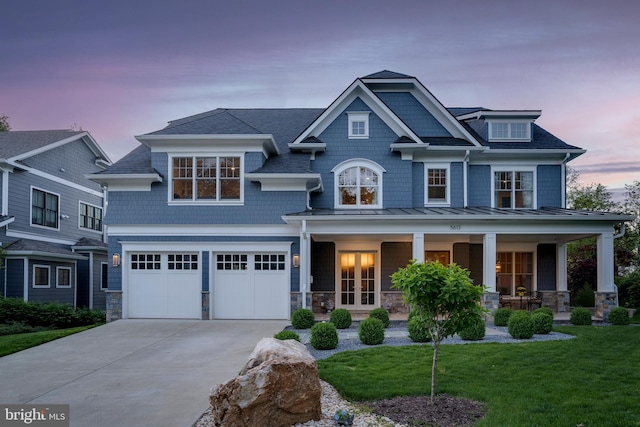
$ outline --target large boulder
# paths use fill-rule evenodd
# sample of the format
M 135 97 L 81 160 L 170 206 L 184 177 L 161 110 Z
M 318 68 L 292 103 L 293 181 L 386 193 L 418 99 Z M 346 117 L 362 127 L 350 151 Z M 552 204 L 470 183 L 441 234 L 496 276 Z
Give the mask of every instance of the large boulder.
M 316 361 L 304 345 L 294 340 L 283 341 L 272 338 L 264 338 L 258 343 L 245 366 L 237 377 L 225 383 L 212 387 L 210 396 L 211 412 L 214 427 L 253 427 L 258 426 L 285 427 L 321 418 L 321 388 Z

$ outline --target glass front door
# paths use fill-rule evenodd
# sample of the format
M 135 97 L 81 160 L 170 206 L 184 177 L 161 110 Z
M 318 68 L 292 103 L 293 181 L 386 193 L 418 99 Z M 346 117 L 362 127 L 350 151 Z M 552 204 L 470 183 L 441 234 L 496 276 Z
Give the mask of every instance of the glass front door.
M 338 307 L 356 310 L 375 309 L 377 288 L 375 275 L 376 265 L 376 254 L 364 252 L 344 252 L 340 254 L 340 282 L 338 288 Z

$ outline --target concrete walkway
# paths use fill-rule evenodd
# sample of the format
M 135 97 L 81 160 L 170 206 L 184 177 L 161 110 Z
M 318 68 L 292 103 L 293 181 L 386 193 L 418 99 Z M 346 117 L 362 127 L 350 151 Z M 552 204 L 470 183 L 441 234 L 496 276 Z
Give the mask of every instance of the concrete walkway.
M 239 321 L 137 320 L 119 320 L 112 323 L 0 358 L 0 403 L 70 404 L 70 425 L 74 427 L 124 426 L 129 427 L 188 427 L 207 409 L 209 390 L 213 385 L 224 382 L 236 375 L 246 362 L 256 343 L 263 337 L 270 337 L 288 325 L 289 321 Z

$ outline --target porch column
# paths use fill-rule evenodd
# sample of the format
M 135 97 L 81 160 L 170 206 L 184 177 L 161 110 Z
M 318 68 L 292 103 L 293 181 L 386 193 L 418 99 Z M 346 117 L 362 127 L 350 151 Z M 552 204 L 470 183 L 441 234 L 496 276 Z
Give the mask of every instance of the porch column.
M 412 258 L 416 260 L 416 262 L 422 263 L 425 261 L 424 254 L 424 233 L 413 233 L 413 239 Z
M 567 256 L 567 248 L 566 243 L 559 244 L 557 245 L 556 264 L 557 265 L 556 272 L 556 297 L 553 303 L 555 311 L 559 312 L 570 312 L 570 295 L 568 291 Z
M 483 236 L 483 283 L 487 288 L 487 292 L 496 292 L 496 233 L 488 233 Z
M 299 267 L 300 287 L 302 308 L 311 309 L 309 302 L 309 297 L 310 285 L 309 287 L 311 272 L 311 255 L 309 234 L 306 230 L 306 221 L 303 221 L 300 236 L 300 254 Z M 293 306 L 292 311 L 293 313 Z
M 610 310 L 618 306 L 618 296 L 614 284 L 614 244 L 613 231 L 602 233 L 597 236 L 597 291 L 595 294 L 595 317 L 607 320 Z

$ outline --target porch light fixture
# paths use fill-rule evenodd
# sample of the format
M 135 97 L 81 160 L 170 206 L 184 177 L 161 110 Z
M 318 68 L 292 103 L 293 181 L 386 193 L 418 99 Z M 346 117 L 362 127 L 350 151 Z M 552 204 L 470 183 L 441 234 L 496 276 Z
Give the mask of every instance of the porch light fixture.
M 113 267 L 119 267 L 120 265 L 120 254 L 115 253 L 112 257 L 112 263 Z
M 292 264 L 294 268 L 299 268 L 300 264 L 300 255 L 298 254 L 294 254 L 292 257 Z
M 495 268 L 496 274 L 499 274 L 501 271 L 501 266 L 500 262 L 497 262 Z

